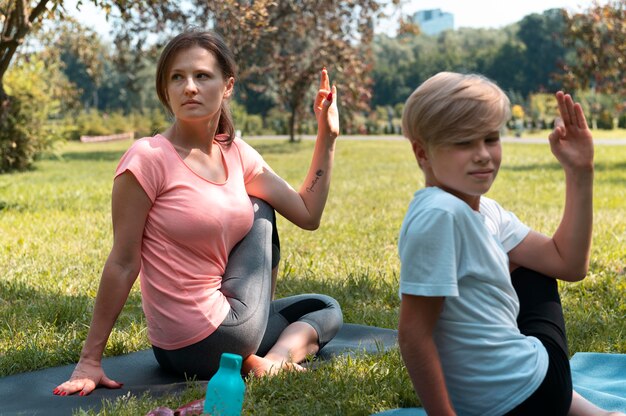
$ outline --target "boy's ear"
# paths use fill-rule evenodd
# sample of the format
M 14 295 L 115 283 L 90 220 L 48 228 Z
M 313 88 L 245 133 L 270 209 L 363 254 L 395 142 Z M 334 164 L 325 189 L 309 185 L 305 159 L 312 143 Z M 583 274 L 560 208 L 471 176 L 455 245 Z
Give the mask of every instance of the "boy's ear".
M 428 161 L 428 157 L 427 152 L 425 148 L 422 144 L 422 143 L 417 140 L 411 142 L 413 151 L 417 162 L 418 162 L 419 166 L 423 167 L 425 163 L 429 162 Z

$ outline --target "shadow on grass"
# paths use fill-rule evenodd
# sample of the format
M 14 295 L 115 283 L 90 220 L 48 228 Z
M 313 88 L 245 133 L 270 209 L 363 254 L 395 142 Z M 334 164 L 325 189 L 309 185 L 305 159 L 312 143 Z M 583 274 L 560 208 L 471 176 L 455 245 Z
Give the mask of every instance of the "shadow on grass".
M 263 155 L 276 154 L 292 154 L 301 151 L 305 148 L 302 142 L 297 142 L 291 143 L 285 140 L 286 141 L 278 141 L 270 143 L 258 143 L 254 141 L 250 141 L 249 144 L 255 148 L 259 153 Z
M 594 166 L 596 171 L 604 172 L 605 171 L 622 171 L 626 170 L 626 161 L 621 161 L 623 162 L 613 162 L 609 163 L 605 162 L 596 162 Z
M 121 158 L 125 151 L 99 150 L 91 151 L 74 151 L 61 153 L 60 157 L 52 155 L 43 157 L 44 159 L 55 160 L 59 159 L 69 161 L 117 161 Z M 250 144 L 260 153 L 264 155 L 273 154 L 291 154 L 299 152 L 304 148 L 302 142 L 290 143 L 287 141 L 277 141 L 270 143 L 261 143 L 251 142 Z
M 61 154 L 61 159 L 68 161 L 116 161 L 120 159 L 125 151 L 82 151 L 78 152 L 66 152 Z
M 538 163 L 518 165 L 505 164 L 499 169 L 502 171 L 525 172 L 530 171 L 558 171 L 563 169 L 557 162 L 551 162 L 549 163 Z
M 11 211 L 9 210 L 16 211 L 20 211 L 24 208 L 22 206 L 16 203 L 12 202 L 7 202 L 3 200 L 0 200 L 0 212 L 5 211 Z
M 398 310 L 400 302 L 398 294 L 398 279 L 388 279 L 373 272 L 365 272 L 358 274 L 329 278 L 323 278 L 315 276 L 295 276 L 289 273 L 278 278 L 276 298 L 306 293 L 319 293 L 333 297 L 340 303 L 344 317 L 344 322 L 355 323 L 393 329 L 397 329 Z
M 502 171 L 522 172 L 531 171 L 559 171 L 563 169 L 558 162 L 554 161 L 555 162 L 524 164 L 518 165 L 504 164 L 501 168 Z M 594 168 L 596 172 L 612 172 L 610 171 L 623 172 L 626 168 L 626 162 L 594 162 Z

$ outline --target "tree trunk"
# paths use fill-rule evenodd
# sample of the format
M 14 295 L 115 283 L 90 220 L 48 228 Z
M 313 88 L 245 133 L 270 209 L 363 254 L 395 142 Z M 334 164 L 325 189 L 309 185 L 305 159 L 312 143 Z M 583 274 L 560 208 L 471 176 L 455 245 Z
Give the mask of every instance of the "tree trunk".
M 290 142 L 294 142 L 299 141 L 300 132 L 296 132 L 296 129 L 299 124 L 300 120 L 299 118 L 302 114 L 301 108 L 306 91 L 306 89 L 303 89 L 300 84 L 296 84 L 291 90 L 289 102 L 291 111 L 289 125 Z M 295 136 L 298 135 L 298 138 Z
M 5 92 L 3 82 L 4 76 L 13 58 L 18 47 L 23 41 L 32 28 L 32 23 L 42 15 L 47 9 L 48 0 L 40 0 L 34 8 L 29 9 L 27 2 L 20 0 L 15 2 L 2 12 L 5 12 L 0 39 L 0 121 L 4 121 L 11 104 L 11 98 Z
M 2 78 L 0 78 L 0 126 L 3 126 L 6 118 L 8 116 L 11 103 L 11 98 L 5 91 L 3 83 Z
M 296 142 L 295 138 L 295 134 L 296 116 L 297 110 L 296 108 L 292 106 L 289 121 L 289 133 L 290 139 L 289 137 L 289 142 L 292 143 Z
M 14 131 L 12 124 L 11 111 L 15 101 L 5 92 L 2 80 L 0 78 L 0 174 L 11 171 L 11 170 L 15 169 L 15 143 L 13 140 L 12 132 Z

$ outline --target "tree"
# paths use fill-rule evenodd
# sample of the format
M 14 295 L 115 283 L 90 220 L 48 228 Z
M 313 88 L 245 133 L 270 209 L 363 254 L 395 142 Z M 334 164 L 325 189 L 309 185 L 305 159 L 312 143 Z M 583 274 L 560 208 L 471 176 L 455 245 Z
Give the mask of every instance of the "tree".
M 612 0 L 603 5 L 596 1 L 585 13 L 565 14 L 566 24 L 565 43 L 574 49 L 575 58 L 562 65 L 565 73 L 562 79 L 569 89 L 586 89 L 591 87 L 595 91 L 623 96 L 626 95 L 626 79 L 624 75 L 624 64 L 626 60 L 626 0 Z
M 18 123 L 26 123 L 22 106 L 23 102 L 8 95 L 4 83 L 6 74 L 19 47 L 31 33 L 41 26 L 45 20 L 53 20 L 62 19 L 65 15 L 64 0 L 0 0 L 0 21 L 2 28 L 0 39 L 0 160 L 4 171 L 27 168 L 33 158 L 28 149 L 43 150 L 38 145 L 34 145 L 28 142 L 34 139 L 42 143 L 46 142 L 45 138 L 35 138 L 25 132 L 24 127 Z M 104 10 L 107 16 L 115 9 L 122 20 L 128 20 L 138 13 L 145 14 L 151 11 L 157 23 L 166 22 L 169 17 L 178 17 L 179 2 L 173 2 L 152 0 L 148 1 L 134 0 L 90 0 L 97 6 Z M 77 7 L 82 6 L 82 0 L 77 0 Z M 24 146 L 24 152 L 18 146 Z M 18 160 L 23 156 L 25 160 Z
M 488 66 L 485 71 L 485 75 L 497 82 L 500 87 L 506 91 L 521 91 L 524 86 L 525 80 L 523 67 L 525 56 L 525 45 L 516 39 L 510 39 L 498 49 L 492 61 L 492 65 Z
M 372 106 L 383 106 L 392 105 L 405 100 L 416 87 L 416 85 L 411 85 L 409 79 L 411 73 L 419 69 L 415 62 L 415 57 L 414 52 L 417 50 L 411 42 L 415 36 L 407 33 L 402 35 L 403 39 L 395 38 L 391 38 L 386 35 L 380 35 L 376 37 L 373 45 L 375 64 L 372 72 L 372 76 L 374 80 Z
M 74 18 L 66 16 L 62 19 L 34 34 L 35 42 L 42 48 L 41 55 L 48 65 L 62 65 L 63 72 L 76 88 L 80 96 L 80 101 L 85 108 L 99 107 L 99 89 L 106 74 L 105 69 L 106 63 L 109 59 L 109 53 L 107 48 L 103 43 L 98 33 L 91 29 L 83 26 Z
M 0 0 L 0 21 L 2 25 L 2 34 L 0 38 L 0 98 L 3 107 L 9 105 L 3 82 L 4 76 L 20 45 L 23 44 L 28 35 L 42 25 L 43 21 L 47 19 L 53 20 L 63 18 L 65 14 L 64 0 Z M 108 15 L 111 10 L 115 5 L 125 16 L 126 12 L 141 1 L 137 0 L 132 1 L 118 0 L 91 0 L 95 5 L 103 8 Z M 77 7 L 82 6 L 82 0 L 77 0 Z M 3 110 L 2 115 L 6 114 Z
M 379 9 L 379 3 L 373 0 L 331 0 L 320 2 L 315 0 L 281 1 L 264 0 L 252 1 L 227 0 L 218 2 L 196 0 L 198 5 L 203 4 L 205 15 L 212 14 L 216 30 L 222 34 L 233 51 L 241 69 L 240 77 L 247 87 L 272 96 L 290 113 L 289 132 L 293 142 L 308 99 L 308 92 L 317 79 L 322 65 L 327 65 L 339 85 L 343 119 L 348 119 L 356 112 L 366 108 L 370 97 L 371 80 L 368 74 L 372 67 L 364 63 L 371 61 L 369 48 L 373 35 L 373 18 Z
M 534 91 L 555 92 L 561 88 L 561 84 L 555 78 L 555 74 L 559 69 L 559 64 L 564 61 L 566 52 L 563 42 L 565 26 L 564 13 L 562 9 L 549 9 L 540 14 L 531 14 L 524 17 L 519 23 L 518 39 L 526 46 L 523 52 L 523 80 L 519 91 L 525 96 Z
M 49 148 L 57 141 L 62 140 L 68 131 L 66 126 L 61 119 L 61 110 L 75 101 L 75 90 L 64 75 L 58 62 L 50 64 L 43 59 L 39 54 L 31 54 L 27 56 L 19 56 L 5 74 L 7 93 L 11 95 L 11 101 L 12 111 L 6 116 L 0 136 L 0 173 L 28 168 L 39 153 Z
M 0 3 L 0 21 L 2 24 L 2 31 L 0 39 L 0 126 L 4 127 L 4 123 L 9 115 L 12 105 L 12 103 L 7 94 L 4 87 L 4 76 L 17 50 L 33 27 L 42 21 L 44 14 L 55 12 L 47 9 L 48 1 L 43 0 L 36 3 L 32 8 L 27 0 L 2 0 Z

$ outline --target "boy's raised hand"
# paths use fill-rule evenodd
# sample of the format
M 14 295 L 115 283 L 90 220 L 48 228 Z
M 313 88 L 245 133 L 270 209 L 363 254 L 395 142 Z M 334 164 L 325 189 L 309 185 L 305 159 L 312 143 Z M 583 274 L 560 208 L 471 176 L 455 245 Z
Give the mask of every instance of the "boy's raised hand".
M 328 137 L 334 140 L 339 134 L 339 120 L 337 104 L 337 90 L 334 84 L 331 88 L 327 70 L 324 67 L 321 72 L 320 85 L 314 103 L 314 110 L 318 125 L 318 137 Z
M 574 103 L 570 95 L 559 91 L 556 96 L 560 114 L 560 118 L 555 119 L 555 127 L 549 136 L 549 139 L 552 152 L 565 170 L 593 170 L 593 159 L 594 151 L 592 135 L 588 127 L 582 108 L 579 103 Z

